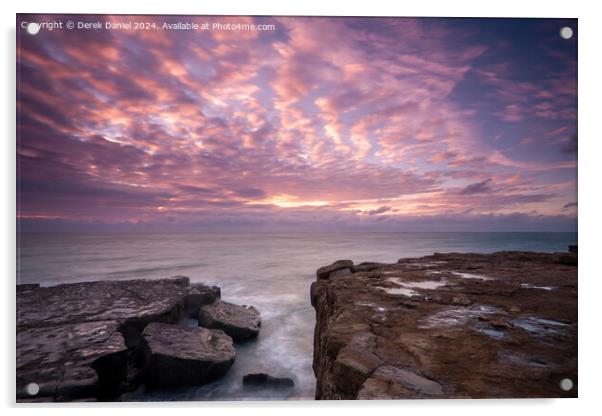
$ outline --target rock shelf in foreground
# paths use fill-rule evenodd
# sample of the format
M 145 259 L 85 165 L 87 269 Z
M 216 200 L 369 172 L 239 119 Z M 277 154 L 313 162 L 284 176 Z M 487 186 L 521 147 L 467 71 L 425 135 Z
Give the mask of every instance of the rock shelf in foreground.
M 206 383 L 224 374 L 233 363 L 236 354 L 231 337 L 219 330 L 184 326 L 180 324 L 187 318 L 198 319 L 199 310 L 205 305 L 220 302 L 220 287 L 190 284 L 188 277 L 179 277 L 151 280 L 97 281 L 42 287 L 36 284 L 17 285 L 17 401 L 118 400 L 122 394 L 134 391 L 144 384 L 167 386 Z
M 338 261 L 317 271 L 317 279 L 311 286 L 311 301 L 316 311 L 313 369 L 317 378 L 316 399 L 484 398 L 559 397 L 577 397 L 577 252 L 552 254 L 523 252 L 501 252 L 492 254 L 440 254 L 412 259 L 401 259 L 395 264 L 365 263 L 355 265 L 350 261 Z M 560 381 L 566 378 L 572 380 L 574 386 L 568 392 L 560 388 Z

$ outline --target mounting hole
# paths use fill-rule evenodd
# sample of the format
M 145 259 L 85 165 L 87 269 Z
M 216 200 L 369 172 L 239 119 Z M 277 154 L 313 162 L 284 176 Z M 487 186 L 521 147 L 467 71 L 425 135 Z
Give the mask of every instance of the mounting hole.
M 29 22 L 26 27 L 26 31 L 31 35 L 36 35 L 40 30 L 40 26 L 39 24 L 34 22 Z
M 565 26 L 560 29 L 560 36 L 564 39 L 568 40 L 572 38 L 573 36 L 573 30 L 571 27 Z
M 40 389 L 38 384 L 36 383 L 29 383 L 26 387 L 26 391 L 28 395 L 33 396 L 37 395 L 39 393 Z
M 573 386 L 573 384 L 572 380 L 568 378 L 565 378 L 560 381 L 560 388 L 564 391 L 568 391 L 572 390 Z

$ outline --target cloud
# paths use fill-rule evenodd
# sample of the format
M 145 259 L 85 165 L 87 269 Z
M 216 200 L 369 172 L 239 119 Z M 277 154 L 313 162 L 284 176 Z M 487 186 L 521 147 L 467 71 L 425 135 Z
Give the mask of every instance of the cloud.
M 575 184 L 567 182 L 565 170 L 576 167 L 576 142 L 554 141 L 567 132 L 576 131 L 574 105 L 576 90 L 570 70 L 516 74 L 518 54 L 505 54 L 483 43 L 485 27 L 458 27 L 454 20 L 426 19 L 251 17 L 229 17 L 230 22 L 276 24 L 276 32 L 213 32 L 206 37 L 186 31 L 108 31 L 74 34 L 63 30 L 18 39 L 17 134 L 19 217 L 109 224 L 162 224 L 217 223 L 281 224 L 326 223 L 380 227 L 393 219 L 407 225 L 401 216 L 418 221 L 421 214 L 434 217 L 471 211 L 476 215 L 505 215 L 536 210 L 550 216 L 561 215 L 563 201 L 574 199 Z M 550 147 L 528 146 L 512 147 L 525 137 L 547 138 Z M 210 24 L 221 17 L 190 17 Z M 177 21 L 178 17 L 147 17 L 152 20 Z M 109 16 L 109 21 L 120 22 L 124 16 Z
M 578 148 L 578 142 L 577 135 L 573 135 L 568 138 L 568 139 L 566 144 L 562 147 L 561 152 L 565 154 L 573 155 L 577 154 Z
M 460 194 L 467 195 L 491 192 L 490 182 L 491 184 L 492 179 L 490 178 L 483 181 L 475 183 L 470 184 L 460 190 Z
M 391 211 L 393 209 L 389 206 L 382 206 L 376 209 L 367 211 L 366 214 L 371 215 L 376 215 Z

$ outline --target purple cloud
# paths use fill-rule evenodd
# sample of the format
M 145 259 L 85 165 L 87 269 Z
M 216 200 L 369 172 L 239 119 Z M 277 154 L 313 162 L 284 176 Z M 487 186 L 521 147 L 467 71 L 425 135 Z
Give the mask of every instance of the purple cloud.
M 548 41 L 550 26 L 521 21 L 504 20 L 498 33 L 484 22 L 447 19 L 314 18 L 228 17 L 220 21 L 275 24 L 276 31 L 194 33 L 186 31 L 157 32 L 153 31 L 44 32 L 34 37 L 19 33 L 17 103 L 18 217 L 24 220 L 90 224 L 225 224 L 336 224 L 342 227 L 405 227 L 426 215 L 436 230 L 438 219 L 456 215 L 462 225 L 469 210 L 483 227 L 509 217 L 522 224 L 571 224 L 564 207 L 576 194 L 576 78 L 576 44 Z M 512 35 L 515 25 L 527 25 L 542 48 L 535 50 Z M 150 20 L 175 21 L 177 17 L 146 17 Z M 190 17 L 205 22 L 218 17 Z M 36 16 L 19 15 L 18 19 L 31 20 Z M 105 16 L 118 22 L 123 16 Z

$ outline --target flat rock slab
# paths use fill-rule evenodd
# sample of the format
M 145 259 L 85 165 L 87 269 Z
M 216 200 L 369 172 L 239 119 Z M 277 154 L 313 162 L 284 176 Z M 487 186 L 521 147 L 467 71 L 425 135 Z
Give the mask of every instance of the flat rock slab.
M 475 398 L 577 397 L 577 253 L 500 252 L 491 254 L 449 253 L 402 260 L 394 264 L 365 264 L 360 267 L 337 261 L 333 267 L 322 268 L 311 288 L 311 299 L 316 311 L 313 367 L 317 378 L 316 399 Z M 572 379 L 573 388 L 566 392 L 559 386 L 564 378 Z M 343 266 L 352 272 L 345 275 L 336 274 Z
M 148 280 L 143 279 L 122 281 L 102 281 L 65 284 L 47 287 L 32 287 L 26 284 L 24 288 L 17 287 L 17 326 L 24 328 L 59 325 L 73 323 L 110 320 L 123 322 L 127 320 L 144 325 L 149 322 L 158 321 L 170 322 L 179 319 L 187 296 L 191 291 L 189 279 L 185 277 Z
M 142 334 L 148 345 L 150 352 L 149 362 L 147 368 L 147 377 L 149 382 L 155 385 L 167 386 L 203 384 L 222 376 L 233 364 L 235 357 L 235 352 L 232 339 L 222 331 L 198 327 L 190 327 L 158 323 L 152 323 L 147 325 Z
M 244 341 L 257 336 L 260 330 L 261 323 L 260 314 L 253 306 L 240 306 L 219 300 L 213 303 L 203 306 L 199 309 L 198 318 L 198 326 L 222 330 L 237 342 Z
M 34 399 L 47 398 L 51 400 L 71 400 L 76 398 L 96 396 L 99 383 L 99 375 L 102 377 L 107 366 L 117 364 L 114 368 L 108 369 L 114 373 L 125 357 L 126 346 L 123 336 L 118 330 L 119 323 L 113 321 L 101 321 L 45 327 L 30 328 L 17 333 L 17 358 L 16 362 L 17 382 L 17 397 L 21 399 Z M 28 385 L 36 386 L 40 390 L 35 396 L 28 393 Z

